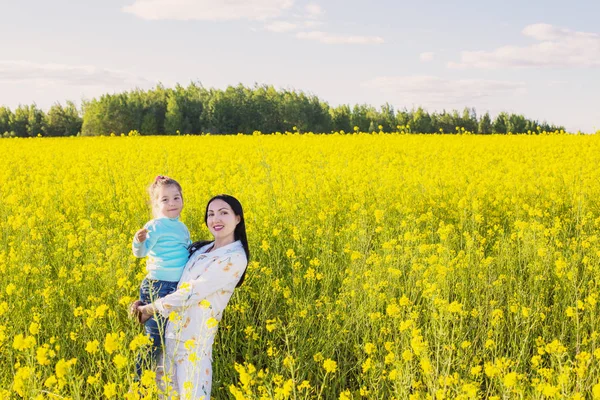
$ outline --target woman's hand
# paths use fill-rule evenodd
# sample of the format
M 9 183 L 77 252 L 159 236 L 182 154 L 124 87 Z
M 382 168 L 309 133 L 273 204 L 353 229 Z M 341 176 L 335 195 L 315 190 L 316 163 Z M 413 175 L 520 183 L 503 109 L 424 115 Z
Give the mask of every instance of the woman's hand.
M 131 304 L 129 311 L 130 316 L 135 319 L 141 324 L 143 324 L 153 316 L 154 312 L 154 308 L 151 304 L 149 305 L 140 300 L 137 300 Z
M 151 304 L 147 304 L 149 305 L 141 305 L 137 307 L 137 316 L 139 324 L 143 324 L 147 321 L 153 316 L 155 312 L 155 307 Z
M 139 307 L 144 305 L 147 304 L 140 300 L 136 300 L 130 305 L 129 309 L 129 313 L 130 317 L 137 319 L 139 319 L 138 316 L 139 311 L 138 310 Z

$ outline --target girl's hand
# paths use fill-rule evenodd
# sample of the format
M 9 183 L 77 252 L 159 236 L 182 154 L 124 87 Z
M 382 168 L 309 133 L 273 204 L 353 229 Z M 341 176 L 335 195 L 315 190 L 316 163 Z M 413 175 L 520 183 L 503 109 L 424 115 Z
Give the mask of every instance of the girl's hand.
M 135 234 L 136 241 L 141 243 L 145 241 L 147 237 L 148 230 L 145 228 L 141 228 L 143 229 L 138 230 Z

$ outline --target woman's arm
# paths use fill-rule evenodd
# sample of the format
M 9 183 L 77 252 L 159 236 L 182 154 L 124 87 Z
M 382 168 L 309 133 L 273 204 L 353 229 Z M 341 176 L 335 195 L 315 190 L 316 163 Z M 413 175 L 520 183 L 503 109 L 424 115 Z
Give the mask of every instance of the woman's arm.
M 216 265 L 212 265 L 205 273 L 196 280 L 180 283 L 178 290 L 171 294 L 157 300 L 151 305 L 155 310 L 167 318 L 171 311 L 176 311 L 203 300 L 208 296 L 232 284 L 236 285 L 246 268 L 247 264 L 247 260 L 244 253 L 234 253 L 220 258 Z

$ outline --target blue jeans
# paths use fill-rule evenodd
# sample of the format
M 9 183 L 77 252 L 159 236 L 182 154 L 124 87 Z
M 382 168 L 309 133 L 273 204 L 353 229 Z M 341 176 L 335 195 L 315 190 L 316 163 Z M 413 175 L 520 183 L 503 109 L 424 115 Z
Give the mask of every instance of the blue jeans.
M 145 332 L 150 337 L 152 344 L 149 354 L 139 355 L 136 362 L 136 368 L 137 376 L 140 377 L 144 369 L 152 369 L 163 347 L 165 328 L 167 320 L 159 314 L 156 314 L 145 323 Z M 144 278 L 140 287 L 140 300 L 147 304 L 149 304 L 156 300 L 176 291 L 178 282 L 171 282 Z

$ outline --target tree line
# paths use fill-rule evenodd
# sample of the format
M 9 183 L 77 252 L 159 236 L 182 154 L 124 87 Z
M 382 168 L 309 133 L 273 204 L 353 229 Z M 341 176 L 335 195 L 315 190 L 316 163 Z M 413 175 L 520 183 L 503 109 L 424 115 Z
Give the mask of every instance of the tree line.
M 80 110 L 70 101 L 64 106 L 56 102 L 46 113 L 35 105 L 20 105 L 13 111 L 6 107 L 0 107 L 0 133 L 5 137 L 61 136 L 87 136 L 136 133 L 150 135 L 252 133 L 257 130 L 265 133 L 290 131 L 323 133 L 337 131 L 351 132 L 396 131 L 423 133 L 454 133 L 461 131 L 484 134 L 499 133 L 554 132 L 565 128 L 528 119 L 521 115 L 502 112 L 492 119 L 488 112 L 479 117 L 473 108 L 465 108 L 461 113 L 455 110 L 430 113 L 421 108 L 396 110 L 387 103 L 378 109 L 366 104 L 332 106 L 313 95 L 291 90 L 277 90 L 273 86 L 259 85 L 252 87 L 230 86 L 224 90 L 207 89 L 196 83 L 191 83 L 186 87 L 178 85 L 174 88 L 166 88 L 161 85 L 149 90 L 136 90 L 113 94 L 105 94 L 98 98 L 83 102 Z

